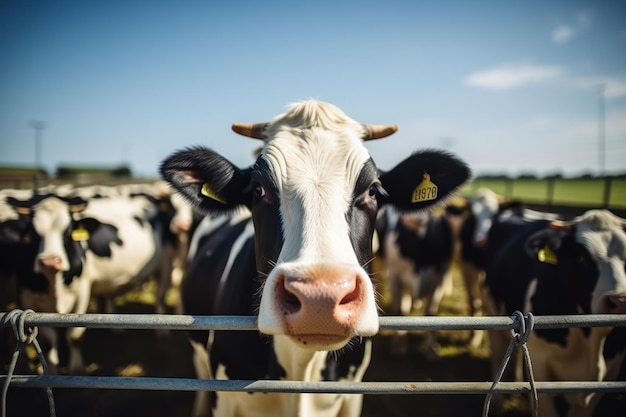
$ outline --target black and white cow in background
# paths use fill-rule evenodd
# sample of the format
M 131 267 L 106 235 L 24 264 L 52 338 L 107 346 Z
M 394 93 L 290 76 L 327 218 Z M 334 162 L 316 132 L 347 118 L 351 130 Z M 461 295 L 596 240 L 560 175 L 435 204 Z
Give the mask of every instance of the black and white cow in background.
M 454 206 L 449 206 L 449 211 L 455 210 L 462 218 L 460 227 L 455 235 L 455 239 L 458 245 L 458 252 L 455 256 L 455 261 L 461 274 L 468 296 L 467 301 L 470 309 L 469 316 L 482 315 L 482 287 L 484 283 L 486 270 L 490 258 L 488 241 L 490 231 L 494 223 L 504 221 L 510 216 L 521 216 L 527 220 L 556 220 L 564 218 L 556 213 L 541 212 L 525 208 L 522 202 L 507 199 L 486 188 L 481 188 L 467 198 L 464 204 L 457 200 Z M 483 337 L 483 331 L 474 331 L 469 345 L 476 347 L 482 343 Z
M 491 315 L 510 315 L 516 310 L 537 315 L 609 314 L 626 314 L 626 234 L 623 229 L 626 221 L 605 210 L 591 210 L 571 221 L 528 220 L 522 216 L 511 216 L 505 221 L 495 222 L 491 228 L 488 245 L 491 253 L 485 281 L 485 309 Z M 626 347 L 623 343 L 623 329 L 613 329 L 614 335 L 606 342 L 611 329 L 594 327 L 547 330 L 536 330 L 528 343 L 536 380 L 599 381 L 616 375 L 616 369 L 606 369 L 605 356 L 612 360 L 611 366 L 619 368 L 619 359 L 623 358 Z M 592 412 L 587 407 L 593 394 L 564 394 L 571 416 Z M 510 336 L 502 332 L 489 331 L 495 368 L 502 359 Z M 540 394 L 539 415 L 543 417 L 559 415 L 548 394 Z
M 16 278 L 20 269 L 32 270 L 32 260 L 38 246 L 37 237 L 32 230 L 32 225 L 28 216 L 24 216 L 6 202 L 7 198 L 29 199 L 33 194 L 31 190 L 4 189 L 0 191 L 0 299 L 2 303 L 0 307 L 4 310 L 16 307 L 17 295 Z
M 17 277 L 17 281 L 21 308 L 44 312 L 71 313 L 86 313 L 91 295 L 112 296 L 137 286 L 157 271 L 162 254 L 159 233 L 152 222 L 156 215 L 156 209 L 150 201 L 144 198 L 103 198 L 87 201 L 80 198 L 63 198 L 53 195 L 36 195 L 26 201 L 8 197 L 7 202 L 22 216 L 28 216 L 38 243 L 27 270 Z M 69 352 L 69 370 L 73 373 L 83 373 L 84 368 L 80 347 L 85 328 L 69 328 L 67 332 Z M 47 350 L 48 362 L 54 372 L 59 362 L 55 329 L 43 327 L 40 331 L 40 340 Z
M 366 269 L 372 258 L 372 238 L 377 210 L 389 204 L 406 213 L 423 210 L 437 203 L 469 178 L 469 170 L 464 163 L 446 153 L 433 151 L 415 153 L 390 171 L 380 175 L 362 141 L 388 136 L 397 130 L 397 126 L 372 126 L 355 122 L 333 105 L 310 100 L 295 105 L 269 123 L 232 125 L 235 132 L 264 141 L 264 147 L 253 166 L 240 169 L 215 152 L 202 147 L 189 148 L 171 155 L 161 166 L 162 175 L 200 209 L 215 214 L 232 212 L 243 207 L 250 210 L 252 221 L 227 222 L 216 228 L 197 251 L 184 282 L 183 303 L 186 312 L 198 314 L 258 314 L 259 332 L 207 332 L 202 339 L 208 351 L 195 349 L 195 363 L 206 367 L 197 371 L 198 377 L 251 379 L 262 378 L 308 381 L 333 380 L 360 380 L 369 362 L 372 336 L 378 332 L 378 312 L 372 283 Z M 218 392 L 212 406 L 215 415 L 278 416 L 356 416 L 360 414 L 362 395 Z M 424 172 L 431 176 L 429 184 L 421 184 Z
M 440 304 L 443 296 L 452 292 L 452 278 L 450 269 L 453 259 L 453 240 L 452 227 L 444 213 L 427 212 L 416 214 L 402 214 L 392 209 L 386 209 L 380 212 L 377 222 L 377 232 L 381 242 L 377 255 L 384 261 L 391 297 L 391 308 L 387 313 L 393 315 L 409 315 L 413 310 L 422 312 L 425 316 L 433 316 L 438 314 Z M 408 352 L 407 332 L 398 332 L 392 344 L 392 354 L 403 355 Z M 435 358 L 437 345 L 434 332 L 428 332 L 424 341 L 420 346 L 420 350 L 431 358 Z

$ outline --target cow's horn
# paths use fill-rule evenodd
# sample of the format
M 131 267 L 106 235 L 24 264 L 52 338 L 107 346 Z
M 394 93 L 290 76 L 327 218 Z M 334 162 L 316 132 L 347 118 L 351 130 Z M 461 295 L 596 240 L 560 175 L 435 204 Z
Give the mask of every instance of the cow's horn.
M 232 123 L 232 130 L 237 133 L 244 136 L 248 137 L 262 140 L 266 138 L 264 131 L 268 123 Z
M 551 229 L 558 230 L 562 230 L 569 231 L 574 223 L 570 221 L 555 220 L 552 220 L 551 222 L 550 220 L 549 226 Z
M 391 125 L 379 125 L 363 124 L 366 133 L 363 138 L 364 141 L 378 139 L 386 137 L 391 135 L 397 131 L 399 127 L 395 124 Z

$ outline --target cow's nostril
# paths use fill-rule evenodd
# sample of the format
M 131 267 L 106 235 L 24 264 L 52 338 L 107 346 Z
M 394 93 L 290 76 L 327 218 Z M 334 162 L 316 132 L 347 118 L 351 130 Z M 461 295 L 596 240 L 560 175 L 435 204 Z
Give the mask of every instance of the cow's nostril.
M 348 304 L 359 300 L 360 299 L 361 291 L 359 279 L 358 278 L 353 282 L 355 282 L 354 289 L 346 294 L 341 300 L 339 304 L 342 305 Z
M 284 279 L 280 281 L 276 286 L 277 295 L 277 299 L 280 300 L 280 304 L 282 308 L 284 314 L 292 314 L 298 312 L 301 308 L 301 303 L 297 296 L 286 288 Z

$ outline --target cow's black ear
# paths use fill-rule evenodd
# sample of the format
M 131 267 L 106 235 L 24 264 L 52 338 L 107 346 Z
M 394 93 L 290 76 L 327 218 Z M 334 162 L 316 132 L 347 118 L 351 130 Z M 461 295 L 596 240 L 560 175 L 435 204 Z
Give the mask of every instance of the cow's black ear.
M 222 156 L 207 148 L 201 147 L 193 147 L 176 152 L 161 163 L 160 170 L 161 176 L 203 213 L 220 213 L 233 210 L 243 205 L 249 205 L 245 190 L 249 182 L 249 170 L 241 170 L 235 166 Z
M 556 254 L 562 243 L 562 232 L 548 228 L 546 228 L 534 233 L 528 237 L 524 243 L 524 250 L 531 259 L 536 259 L 540 262 L 548 264 L 558 264 L 558 259 Z
M 434 205 L 444 202 L 462 185 L 470 179 L 471 172 L 468 166 L 458 158 L 446 152 L 433 150 L 428 150 L 415 153 L 388 172 L 382 173 L 380 177 L 382 184 L 388 195 L 383 195 L 380 200 L 381 204 L 389 204 L 404 212 L 420 211 Z

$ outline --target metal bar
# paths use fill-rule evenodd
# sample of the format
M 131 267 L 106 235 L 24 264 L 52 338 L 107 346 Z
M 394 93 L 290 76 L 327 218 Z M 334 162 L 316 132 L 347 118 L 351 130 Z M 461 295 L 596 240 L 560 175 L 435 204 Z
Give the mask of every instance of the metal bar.
M 196 330 L 257 330 L 257 316 L 201 316 L 179 315 L 129 314 L 73 314 L 39 313 L 33 312 L 26 315 L 23 322 L 28 326 L 70 327 L 143 329 Z M 469 330 L 492 329 L 499 330 L 514 329 L 515 321 L 509 317 L 483 316 L 479 317 L 449 316 L 426 317 L 416 316 L 410 317 L 384 316 L 379 318 L 381 330 Z M 548 329 L 578 327 L 607 327 L 626 326 L 626 315 L 618 314 L 609 315 L 574 315 L 552 316 L 535 316 L 534 329 Z M 10 326 L 9 320 L 4 320 L 8 313 L 0 313 L 0 326 Z
M 316 382 L 259 380 L 215 380 L 180 378 L 131 377 L 59 376 L 40 376 L 18 375 L 12 378 L 10 386 L 28 388 L 40 388 L 44 387 L 63 388 L 154 390 L 195 391 L 201 390 L 212 391 L 316 393 L 377 394 L 487 394 L 491 388 L 492 382 Z M 573 381 L 547 382 L 536 382 L 537 391 L 541 393 L 603 392 L 626 392 L 626 381 L 583 382 Z M 499 393 L 528 393 L 530 389 L 528 382 L 500 382 L 493 391 Z M 0 381 L 3 385 L 7 379 L 5 375 L 0 375 Z

